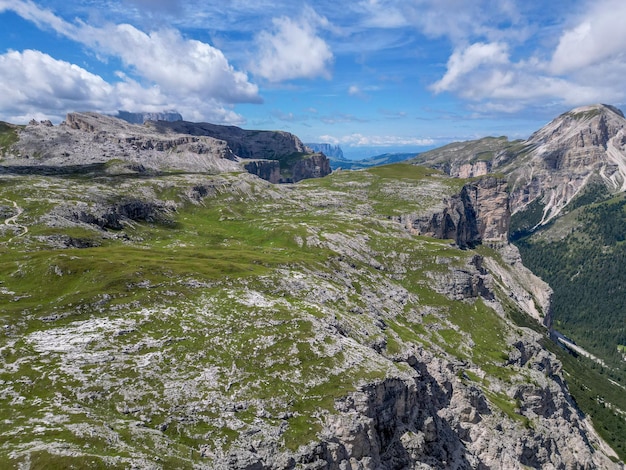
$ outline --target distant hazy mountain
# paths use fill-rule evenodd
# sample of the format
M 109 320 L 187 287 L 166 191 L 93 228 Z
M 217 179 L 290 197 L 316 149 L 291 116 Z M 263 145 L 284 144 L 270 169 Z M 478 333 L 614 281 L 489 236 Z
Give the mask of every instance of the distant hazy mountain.
M 415 158 L 419 155 L 415 153 L 387 153 L 378 155 L 359 160 L 353 160 L 342 158 L 329 157 L 330 163 L 333 170 L 341 168 L 342 169 L 356 170 L 361 169 L 388 164 L 401 162 L 413 158 Z
M 319 152 L 323 153 L 330 158 L 334 158 L 343 159 L 344 155 L 341 147 L 337 145 L 333 145 L 329 143 L 305 143 L 305 145 L 315 152 Z
M 145 112 L 137 112 L 119 111 L 116 117 L 133 124 L 143 124 L 148 121 L 166 121 L 171 122 L 178 121 L 182 121 L 183 117 L 180 113 L 172 111 L 155 113 Z

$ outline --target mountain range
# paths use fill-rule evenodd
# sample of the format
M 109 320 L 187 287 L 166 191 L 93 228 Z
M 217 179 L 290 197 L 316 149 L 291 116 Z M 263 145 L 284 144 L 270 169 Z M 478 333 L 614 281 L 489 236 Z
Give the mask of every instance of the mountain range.
M 624 214 L 624 115 L 612 106 L 594 105 L 566 112 L 523 142 L 500 137 L 454 144 L 418 155 L 408 162 L 332 173 L 328 159 L 290 134 L 182 121 L 135 124 L 93 113 L 70 113 L 62 125 L 34 121 L 26 127 L 0 123 L 0 315 L 3 328 L 0 343 L 0 460 L 6 468 L 210 468 L 221 469 L 624 468 L 625 438 L 624 295 L 621 278 Z M 575 342 L 600 362 L 565 347 Z
M 353 159 L 345 158 L 343 151 L 340 146 L 327 143 L 306 143 L 305 145 L 313 151 L 323 153 L 329 159 L 330 165 L 332 170 L 338 170 L 342 169 L 349 170 L 356 170 L 405 161 L 416 157 L 417 153 L 386 153 L 360 159 Z

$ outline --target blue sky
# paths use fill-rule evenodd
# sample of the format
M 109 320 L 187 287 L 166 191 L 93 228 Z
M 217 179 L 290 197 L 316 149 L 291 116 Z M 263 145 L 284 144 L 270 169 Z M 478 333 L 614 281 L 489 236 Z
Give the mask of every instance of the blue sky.
M 45 1 L 0 0 L 0 120 L 23 124 L 33 118 L 60 122 L 68 111 L 89 110 L 104 112 L 178 110 L 186 120 L 231 124 L 247 128 L 288 130 L 308 142 L 338 143 L 349 155 L 381 153 L 385 151 L 417 151 L 455 141 L 491 135 L 525 138 L 555 116 L 576 106 L 600 102 L 621 106 L 626 100 L 626 27 L 626 3 L 622 0 L 523 0 L 325 0 L 302 2 L 295 0 L 220 0 L 111 0 Z

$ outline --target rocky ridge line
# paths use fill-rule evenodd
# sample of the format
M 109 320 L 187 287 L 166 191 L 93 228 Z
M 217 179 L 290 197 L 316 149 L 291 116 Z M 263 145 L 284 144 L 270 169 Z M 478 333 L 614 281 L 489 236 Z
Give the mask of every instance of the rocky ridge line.
M 298 181 L 303 179 L 325 176 L 331 172 L 327 158 L 321 154 L 310 153 L 297 137 L 286 132 L 274 131 L 249 131 L 231 126 L 221 126 L 204 123 L 149 121 L 144 125 L 131 124 L 123 120 L 94 113 L 69 113 L 62 125 L 54 126 L 49 122 L 32 122 L 18 133 L 19 141 L 11 147 L 0 162 L 0 171 L 12 173 L 26 173 L 30 171 L 46 173 L 105 170 L 109 172 L 148 173 L 178 171 L 215 173 L 238 171 L 243 168 L 273 183 Z

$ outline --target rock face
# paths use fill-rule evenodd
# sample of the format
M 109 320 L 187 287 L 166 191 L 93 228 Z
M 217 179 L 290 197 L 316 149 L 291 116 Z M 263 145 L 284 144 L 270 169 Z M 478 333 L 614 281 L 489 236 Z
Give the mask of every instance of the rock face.
M 281 179 L 280 168 L 280 162 L 273 160 L 253 160 L 243 164 L 246 171 L 272 183 L 279 183 Z
M 425 217 L 416 218 L 409 222 L 412 229 L 415 233 L 442 239 L 453 239 L 461 248 L 473 247 L 483 242 L 502 242 L 507 240 L 511 214 L 509 208 L 506 181 L 493 177 L 486 177 L 465 185 L 459 194 L 449 199 L 442 210 Z
M 199 136 L 207 136 L 226 141 L 234 154 L 243 159 L 252 159 L 275 160 L 280 162 L 281 172 L 280 182 L 295 182 L 308 178 L 322 177 L 331 173 L 330 163 L 324 154 L 311 154 L 310 150 L 295 135 L 281 131 L 266 131 L 246 130 L 233 126 L 222 126 L 206 123 L 193 123 L 181 121 L 170 123 L 161 122 L 153 124 L 159 129 L 167 128 L 176 132 Z M 268 169 L 262 169 L 257 165 L 250 165 L 255 171 L 260 170 L 260 174 L 265 174 Z M 272 174 L 271 178 L 275 178 L 275 174 Z
M 78 171 L 86 171 L 107 165 L 115 167 L 115 171 L 134 172 L 158 172 L 176 170 L 214 173 L 239 170 L 242 166 L 250 172 L 273 183 L 298 181 L 307 178 L 323 177 L 331 172 L 327 158 L 321 154 L 312 154 L 297 137 L 286 132 L 275 131 L 250 131 L 230 126 L 221 126 L 205 123 L 192 123 L 181 121 L 150 120 L 144 125 L 129 124 L 140 120 L 164 117 L 173 119 L 178 116 L 136 115 L 129 113 L 127 121 L 94 113 L 70 113 L 62 125 L 54 127 L 50 122 L 33 122 L 19 133 L 19 139 L 2 163 L 6 172 L 27 172 L 35 168 L 44 173 L 56 173 Z
M 291 180 L 295 182 L 305 179 L 312 178 L 317 178 L 325 176 L 331 173 L 330 163 L 324 154 L 312 154 L 314 155 L 307 156 L 295 162 L 291 168 L 292 177 Z
M 479 388 L 464 386 L 458 375 L 460 370 L 442 362 L 423 349 L 416 349 L 406 360 L 413 364 L 418 375 L 413 381 L 392 379 L 365 387 L 336 404 L 339 414 L 327 419 L 324 440 L 295 461 L 308 468 L 326 468 L 331 469 L 358 468 L 370 470 L 389 469 L 454 468 L 458 469 L 481 468 L 521 469 L 526 468 L 567 468 L 592 469 L 605 465 L 612 467 L 611 463 L 585 451 L 587 447 L 586 423 L 573 406 L 564 390 L 559 372 L 544 354 L 525 339 L 518 341 L 511 361 L 526 365 L 531 370 L 544 370 L 549 367 L 548 375 L 556 381 L 546 380 L 541 384 L 543 388 L 519 387 L 513 393 L 524 405 L 523 412 L 531 416 L 550 418 L 550 434 L 545 435 L 503 424 L 497 437 L 486 430 L 499 420 Z M 558 429 L 567 425 L 572 432 L 565 436 Z
M 553 292 L 552 288 L 544 281 L 523 265 L 519 251 L 516 246 L 511 244 L 504 244 L 497 247 L 505 265 L 496 263 L 490 258 L 485 259 L 485 265 L 492 274 L 497 286 L 506 291 L 524 313 L 549 329 L 552 323 L 551 308 L 551 299 Z
M 168 129 L 177 133 L 199 136 L 206 136 L 226 141 L 234 154 L 241 158 L 248 159 L 275 159 L 296 153 L 308 154 L 306 147 L 295 135 L 282 131 L 267 131 L 247 130 L 232 126 L 223 126 L 207 123 L 196 123 L 181 121 L 172 123 L 164 122 L 154 123 L 155 128 L 161 130 Z
M 620 110 L 608 105 L 596 105 L 577 108 L 560 116 L 532 135 L 527 142 L 532 150 L 523 163 L 516 168 L 511 167 L 510 178 L 512 183 L 511 204 L 513 212 L 523 209 L 531 202 L 540 199 L 544 207 L 540 224 L 545 224 L 558 215 L 567 204 L 583 190 L 590 181 L 595 181 L 598 175 L 607 187 L 612 191 L 626 191 L 626 138 L 624 131 L 626 120 Z
M 475 141 L 457 142 L 420 154 L 412 160 L 416 164 L 422 164 L 436 168 L 451 176 L 464 178 L 469 177 L 482 176 L 485 172 L 490 173 L 495 166 L 493 161 L 496 155 L 506 154 L 506 149 L 511 144 L 506 137 L 487 137 Z
M 225 141 L 211 138 L 181 134 L 156 132 L 153 128 L 130 124 L 122 120 L 94 113 L 70 113 L 59 127 L 35 123 L 20 130 L 19 140 L 2 162 L 4 172 L 26 172 L 31 171 L 60 173 L 89 171 L 95 169 L 134 173 L 156 172 L 174 170 L 208 172 L 236 171 L 240 167 L 236 157 Z
M 469 178 L 487 175 L 491 170 L 491 166 L 490 162 L 484 161 L 476 161 L 478 162 L 464 164 L 459 167 L 458 172 L 455 176 L 462 178 Z
M 576 108 L 561 115 L 536 132 L 526 141 L 509 141 L 505 138 L 487 138 L 469 142 L 455 143 L 421 155 L 413 161 L 441 169 L 452 176 L 463 177 L 472 177 L 491 172 L 503 173 L 509 182 L 511 195 L 510 208 L 513 214 L 525 210 L 533 202 L 540 204 L 542 213 L 537 221 L 537 225 L 544 225 L 560 214 L 564 208 L 590 184 L 600 182 L 613 192 L 626 190 L 626 120 L 622 112 L 613 106 L 598 104 Z

